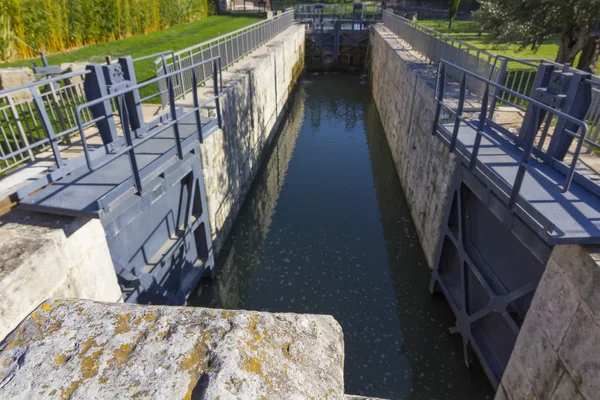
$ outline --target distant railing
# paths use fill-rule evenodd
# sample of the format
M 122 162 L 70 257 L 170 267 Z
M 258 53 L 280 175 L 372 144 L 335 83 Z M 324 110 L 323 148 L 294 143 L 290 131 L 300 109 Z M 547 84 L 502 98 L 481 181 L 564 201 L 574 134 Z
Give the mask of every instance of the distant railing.
M 319 19 L 321 20 L 334 19 L 360 20 L 367 21 L 380 21 L 382 17 L 382 7 L 378 4 L 366 4 L 362 3 L 352 4 L 330 4 L 315 3 L 311 4 L 299 4 L 294 7 L 296 20 L 303 21 Z
M 457 82 L 462 75 L 460 70 L 455 69 L 454 65 L 469 71 L 474 75 L 467 74 L 465 85 L 467 90 L 481 98 L 486 92 L 487 86 L 481 79 L 477 79 L 473 75 L 484 77 L 509 90 L 497 90 L 490 94 L 490 104 L 495 107 L 500 99 L 511 104 L 517 109 L 524 111 L 526 103 L 519 95 L 528 97 L 533 87 L 538 66 L 543 62 L 550 63 L 563 70 L 577 70 L 569 66 L 542 59 L 516 59 L 491 53 L 402 17 L 386 9 L 383 14 L 384 26 L 390 30 L 431 63 L 437 64 L 443 59 L 450 63 L 446 65 L 445 72 L 449 78 L 454 78 Z M 591 143 L 600 143 L 600 88 L 592 84 L 592 100 L 584 120 L 588 126 L 585 152 L 591 152 L 594 147 Z M 600 76 L 592 76 L 592 81 L 600 83 Z
M 200 64 L 195 71 L 198 84 L 202 84 L 212 78 L 211 69 L 201 62 L 219 56 L 222 63 L 222 69 L 226 69 L 241 58 L 266 42 L 289 27 L 294 19 L 294 11 L 290 9 L 278 15 L 216 38 L 158 58 L 154 62 L 156 76 L 164 75 L 165 69 L 170 73 L 180 70 L 178 74 L 178 83 L 175 90 L 175 98 L 180 98 L 192 91 L 192 72 L 188 67 L 194 64 Z M 168 106 L 168 99 L 164 94 L 161 98 L 163 107 Z M 161 91 L 165 90 L 165 81 L 159 81 Z
M 436 64 L 443 59 L 447 60 L 480 76 L 496 81 L 500 72 L 500 63 L 497 55 L 491 53 L 454 38 L 431 29 L 395 14 L 387 9 L 383 14 L 384 26 L 393 32 L 413 49 L 418 52 L 431 63 Z M 480 81 L 469 76 L 466 83 L 469 90 L 481 96 L 485 90 L 485 85 Z M 454 72 L 449 65 L 446 73 L 451 74 Z

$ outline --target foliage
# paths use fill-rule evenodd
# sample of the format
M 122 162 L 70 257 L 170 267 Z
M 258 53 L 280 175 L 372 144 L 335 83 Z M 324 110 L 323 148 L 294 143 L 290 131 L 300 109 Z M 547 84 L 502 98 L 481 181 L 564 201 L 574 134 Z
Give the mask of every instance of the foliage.
M 210 0 L 2 0 L 0 11 L 12 20 L 12 34 L 18 39 L 14 45 L 17 55 L 21 58 L 33 57 L 37 51 L 52 53 L 74 48 L 156 31 L 172 25 L 204 18 L 213 13 L 214 1 Z
M 516 44 L 523 48 L 530 46 L 536 47 L 553 35 L 560 31 L 561 37 L 556 61 L 562 62 L 573 62 L 576 56 L 589 40 L 593 40 L 592 34 L 600 16 L 600 0 L 481 0 L 481 8 L 474 14 L 489 34 L 489 38 L 494 42 Z
M 14 40 L 14 36 L 10 28 L 10 18 L 6 15 L 0 15 L 0 60 L 6 60 L 10 57 L 12 50 Z
M 189 23 L 175 25 L 166 29 L 146 34 L 84 47 L 76 50 L 51 55 L 47 57 L 50 65 L 58 65 L 62 63 L 86 61 L 100 63 L 104 62 L 104 56 L 109 55 L 114 59 L 121 56 L 130 55 L 135 58 L 170 50 L 176 51 L 211 39 L 260 21 L 265 14 L 236 14 L 234 15 L 213 16 Z M 141 82 L 155 76 L 153 58 L 134 63 L 137 81 Z M 0 68 L 24 66 L 30 66 L 33 60 L 22 60 L 8 63 L 0 63 Z M 142 97 L 152 94 L 153 87 L 143 92 Z
M 452 26 L 453 21 L 457 14 L 461 0 L 450 0 L 449 15 L 449 22 L 448 27 L 451 28 Z

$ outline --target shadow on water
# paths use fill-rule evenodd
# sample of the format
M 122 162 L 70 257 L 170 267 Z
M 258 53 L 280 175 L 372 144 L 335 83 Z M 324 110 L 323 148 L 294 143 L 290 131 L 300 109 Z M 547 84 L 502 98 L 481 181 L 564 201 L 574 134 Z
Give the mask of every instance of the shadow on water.
M 482 371 L 476 367 L 468 369 L 464 366 L 460 338 L 449 334 L 448 329 L 454 322 L 451 311 L 442 298 L 430 296 L 428 289 L 430 276 L 380 121 L 367 84 L 359 76 L 337 75 L 308 75 L 299 83 L 287 120 L 256 180 L 217 261 L 218 271 L 214 281 L 203 281 L 196 297 L 190 300 L 191 305 L 282 312 L 320 313 L 333 315 L 343 328 L 345 344 L 345 388 L 347 393 L 402 399 L 492 399 L 493 392 Z

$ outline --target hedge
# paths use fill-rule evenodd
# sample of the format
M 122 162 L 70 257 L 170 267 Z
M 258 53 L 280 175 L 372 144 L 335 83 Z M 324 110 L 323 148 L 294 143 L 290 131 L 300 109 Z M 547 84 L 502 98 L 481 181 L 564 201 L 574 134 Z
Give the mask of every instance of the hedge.
M 174 24 L 188 22 L 206 17 L 214 13 L 216 6 L 214 0 L 0 0 L 0 14 L 8 16 L 12 33 L 13 58 L 27 58 L 35 56 L 40 50 L 49 53 L 59 52 L 89 44 L 94 44 L 159 30 Z

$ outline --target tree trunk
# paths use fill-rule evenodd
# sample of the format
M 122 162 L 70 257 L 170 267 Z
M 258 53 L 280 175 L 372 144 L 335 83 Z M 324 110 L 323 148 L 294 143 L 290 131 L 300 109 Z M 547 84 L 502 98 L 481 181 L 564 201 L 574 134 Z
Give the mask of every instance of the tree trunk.
M 449 29 L 453 28 L 452 27 L 453 20 L 452 17 L 449 21 L 448 28 Z
M 595 74 L 597 65 L 600 57 L 600 34 L 598 34 L 589 36 L 582 50 L 577 66 L 578 69 Z
M 558 53 L 555 61 L 563 64 L 568 63 L 572 64 L 576 56 L 586 43 L 590 32 L 589 26 L 584 26 L 584 27 L 573 24 L 568 24 L 563 27 L 560 40 Z

